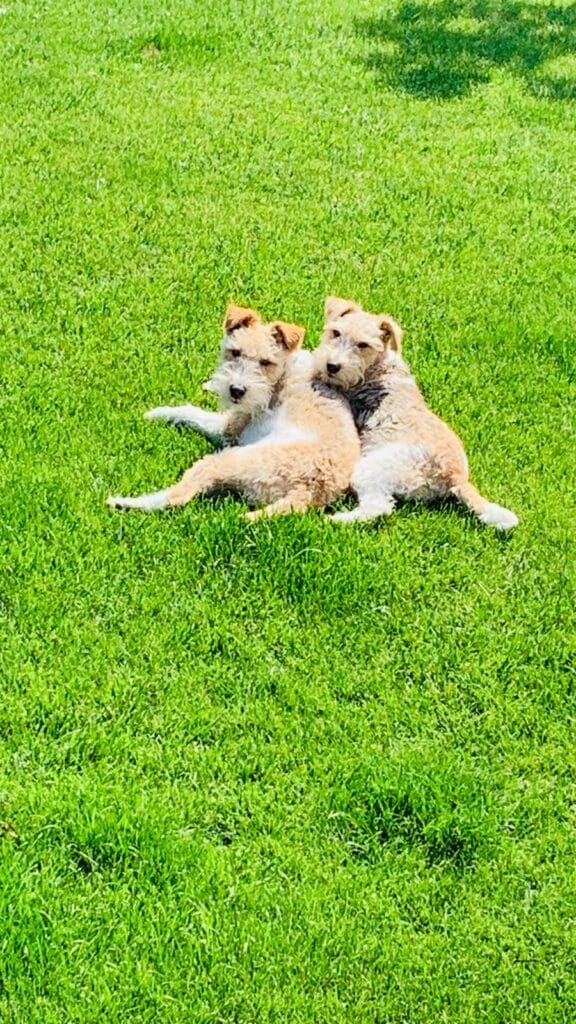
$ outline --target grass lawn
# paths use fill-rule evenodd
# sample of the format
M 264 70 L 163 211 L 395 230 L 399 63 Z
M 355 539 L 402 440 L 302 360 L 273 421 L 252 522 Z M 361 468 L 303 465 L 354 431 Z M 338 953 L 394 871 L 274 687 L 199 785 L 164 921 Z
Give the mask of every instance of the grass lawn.
M 576 1016 L 575 552 L 576 5 L 476 0 L 267 0 L 263 2 L 6 0 L 0 15 L 0 313 L 1 379 L 0 1020 L 5 1024 L 572 1024 Z M 143 410 L 160 403 L 208 402 L 201 387 L 215 361 L 225 304 L 230 298 L 308 327 L 308 345 L 316 342 L 328 291 L 396 315 L 406 330 L 405 353 L 433 406 L 464 438 L 481 491 L 519 514 L 521 527 L 509 538 L 481 528 L 459 509 L 404 507 L 389 522 L 345 530 L 330 526 L 319 512 L 249 526 L 238 501 L 198 502 L 169 515 L 115 514 L 104 507 L 105 495 L 163 487 L 209 448 L 202 438 L 143 421 Z

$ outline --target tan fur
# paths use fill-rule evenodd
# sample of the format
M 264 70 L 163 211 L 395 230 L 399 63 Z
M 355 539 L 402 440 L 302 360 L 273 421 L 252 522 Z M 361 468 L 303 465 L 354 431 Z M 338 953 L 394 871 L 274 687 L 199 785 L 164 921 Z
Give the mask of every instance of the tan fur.
M 348 403 L 325 389 L 314 390 L 310 369 L 297 372 L 294 368 L 304 333 L 303 328 L 279 320 L 265 325 L 257 313 L 234 305 L 227 308 L 220 364 L 209 384 L 228 408 L 222 417 L 210 413 L 211 421 L 218 420 L 218 431 L 228 443 L 235 440 L 239 446 L 206 456 L 187 471 L 179 482 L 165 491 L 133 498 L 109 498 L 109 504 L 118 508 L 137 508 L 148 510 L 183 505 L 197 495 L 231 490 L 241 494 L 254 506 L 265 506 L 249 517 L 305 510 L 311 505 L 323 506 L 334 501 L 349 489 L 351 476 L 360 454 L 360 443 Z M 172 422 L 200 423 L 202 411 L 189 407 L 179 407 L 188 410 L 189 419 L 171 417 Z M 152 417 L 170 419 L 163 406 L 163 416 Z
M 241 327 L 250 327 L 261 323 L 260 315 L 253 309 L 246 307 L 242 307 L 234 303 L 229 303 L 226 312 L 224 323 L 224 329 L 225 333 L 229 334 Z
M 305 333 L 304 327 L 278 321 L 265 325 L 256 311 L 229 303 L 224 322 L 224 337 L 221 350 L 220 376 L 217 371 L 204 387 L 219 395 L 222 404 L 227 410 L 223 436 L 227 442 L 235 442 L 254 415 L 269 407 L 284 383 L 285 375 L 289 369 L 294 354 L 301 346 Z M 232 380 L 236 372 L 241 376 L 244 384 L 249 384 L 252 391 L 239 402 L 234 402 L 226 385 L 227 381 Z
M 516 517 L 507 510 L 488 502 L 470 482 L 466 454 L 458 436 L 430 410 L 401 355 L 402 330 L 391 316 L 366 313 L 355 303 L 330 297 L 326 304 L 326 322 L 320 345 L 315 354 L 316 371 L 326 383 L 345 394 L 351 403 L 361 438 L 363 456 L 354 474 L 353 483 L 359 498 L 358 509 L 335 517 L 344 522 L 371 518 L 392 512 L 395 497 L 425 500 L 440 497 L 454 496 L 487 524 L 506 529 L 516 524 Z
M 231 490 L 241 493 L 251 505 L 266 506 L 262 511 L 269 515 L 290 511 L 302 511 L 312 505 L 323 506 L 331 503 L 347 491 L 353 470 L 360 453 L 356 429 L 346 407 L 316 393 L 306 379 L 291 384 L 288 394 L 282 396 L 281 403 L 287 417 L 311 438 L 284 444 L 262 443 L 227 450 L 204 458 L 185 473 L 180 483 L 171 489 L 168 505 L 184 504 L 196 495 Z

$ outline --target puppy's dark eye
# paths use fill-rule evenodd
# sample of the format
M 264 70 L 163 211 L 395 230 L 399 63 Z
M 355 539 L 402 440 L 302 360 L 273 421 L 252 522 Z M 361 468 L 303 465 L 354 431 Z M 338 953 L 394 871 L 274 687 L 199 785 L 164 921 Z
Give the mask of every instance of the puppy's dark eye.
M 272 366 L 273 364 L 272 360 L 268 359 L 261 359 L 260 362 L 260 366 L 264 368 Z
M 229 355 L 234 358 L 236 358 L 240 357 L 241 353 L 242 352 L 238 349 L 229 349 Z
M 360 349 L 364 350 L 369 348 L 369 347 L 368 343 L 362 342 L 357 343 L 357 348 Z
M 333 340 L 339 339 L 341 336 L 340 332 L 336 330 L 333 330 L 332 332 L 332 336 Z

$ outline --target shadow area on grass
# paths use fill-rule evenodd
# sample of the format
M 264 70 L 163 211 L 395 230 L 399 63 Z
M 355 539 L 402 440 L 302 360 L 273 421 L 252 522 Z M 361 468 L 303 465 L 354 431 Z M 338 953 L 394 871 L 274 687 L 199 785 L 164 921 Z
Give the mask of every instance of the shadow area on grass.
M 576 99 L 576 4 L 561 6 L 550 4 L 538 5 L 507 0 L 440 0 L 436 3 L 422 3 L 403 0 L 395 10 L 375 17 L 358 18 L 354 21 L 356 34 L 378 45 L 364 60 L 368 67 L 375 71 L 382 86 L 421 98 L 452 99 L 467 95 L 474 87 L 488 82 L 496 69 L 504 69 L 522 79 L 533 95 L 559 100 Z

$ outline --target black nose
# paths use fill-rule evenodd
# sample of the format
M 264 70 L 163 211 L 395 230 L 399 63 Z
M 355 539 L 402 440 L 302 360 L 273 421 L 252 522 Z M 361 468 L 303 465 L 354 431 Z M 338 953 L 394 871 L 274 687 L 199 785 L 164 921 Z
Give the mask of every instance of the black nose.
M 334 375 L 338 373 L 341 368 L 341 364 L 327 363 L 327 370 L 330 375 Z
M 240 400 L 246 393 L 247 388 L 239 385 L 231 385 L 229 390 L 231 398 L 236 401 Z

